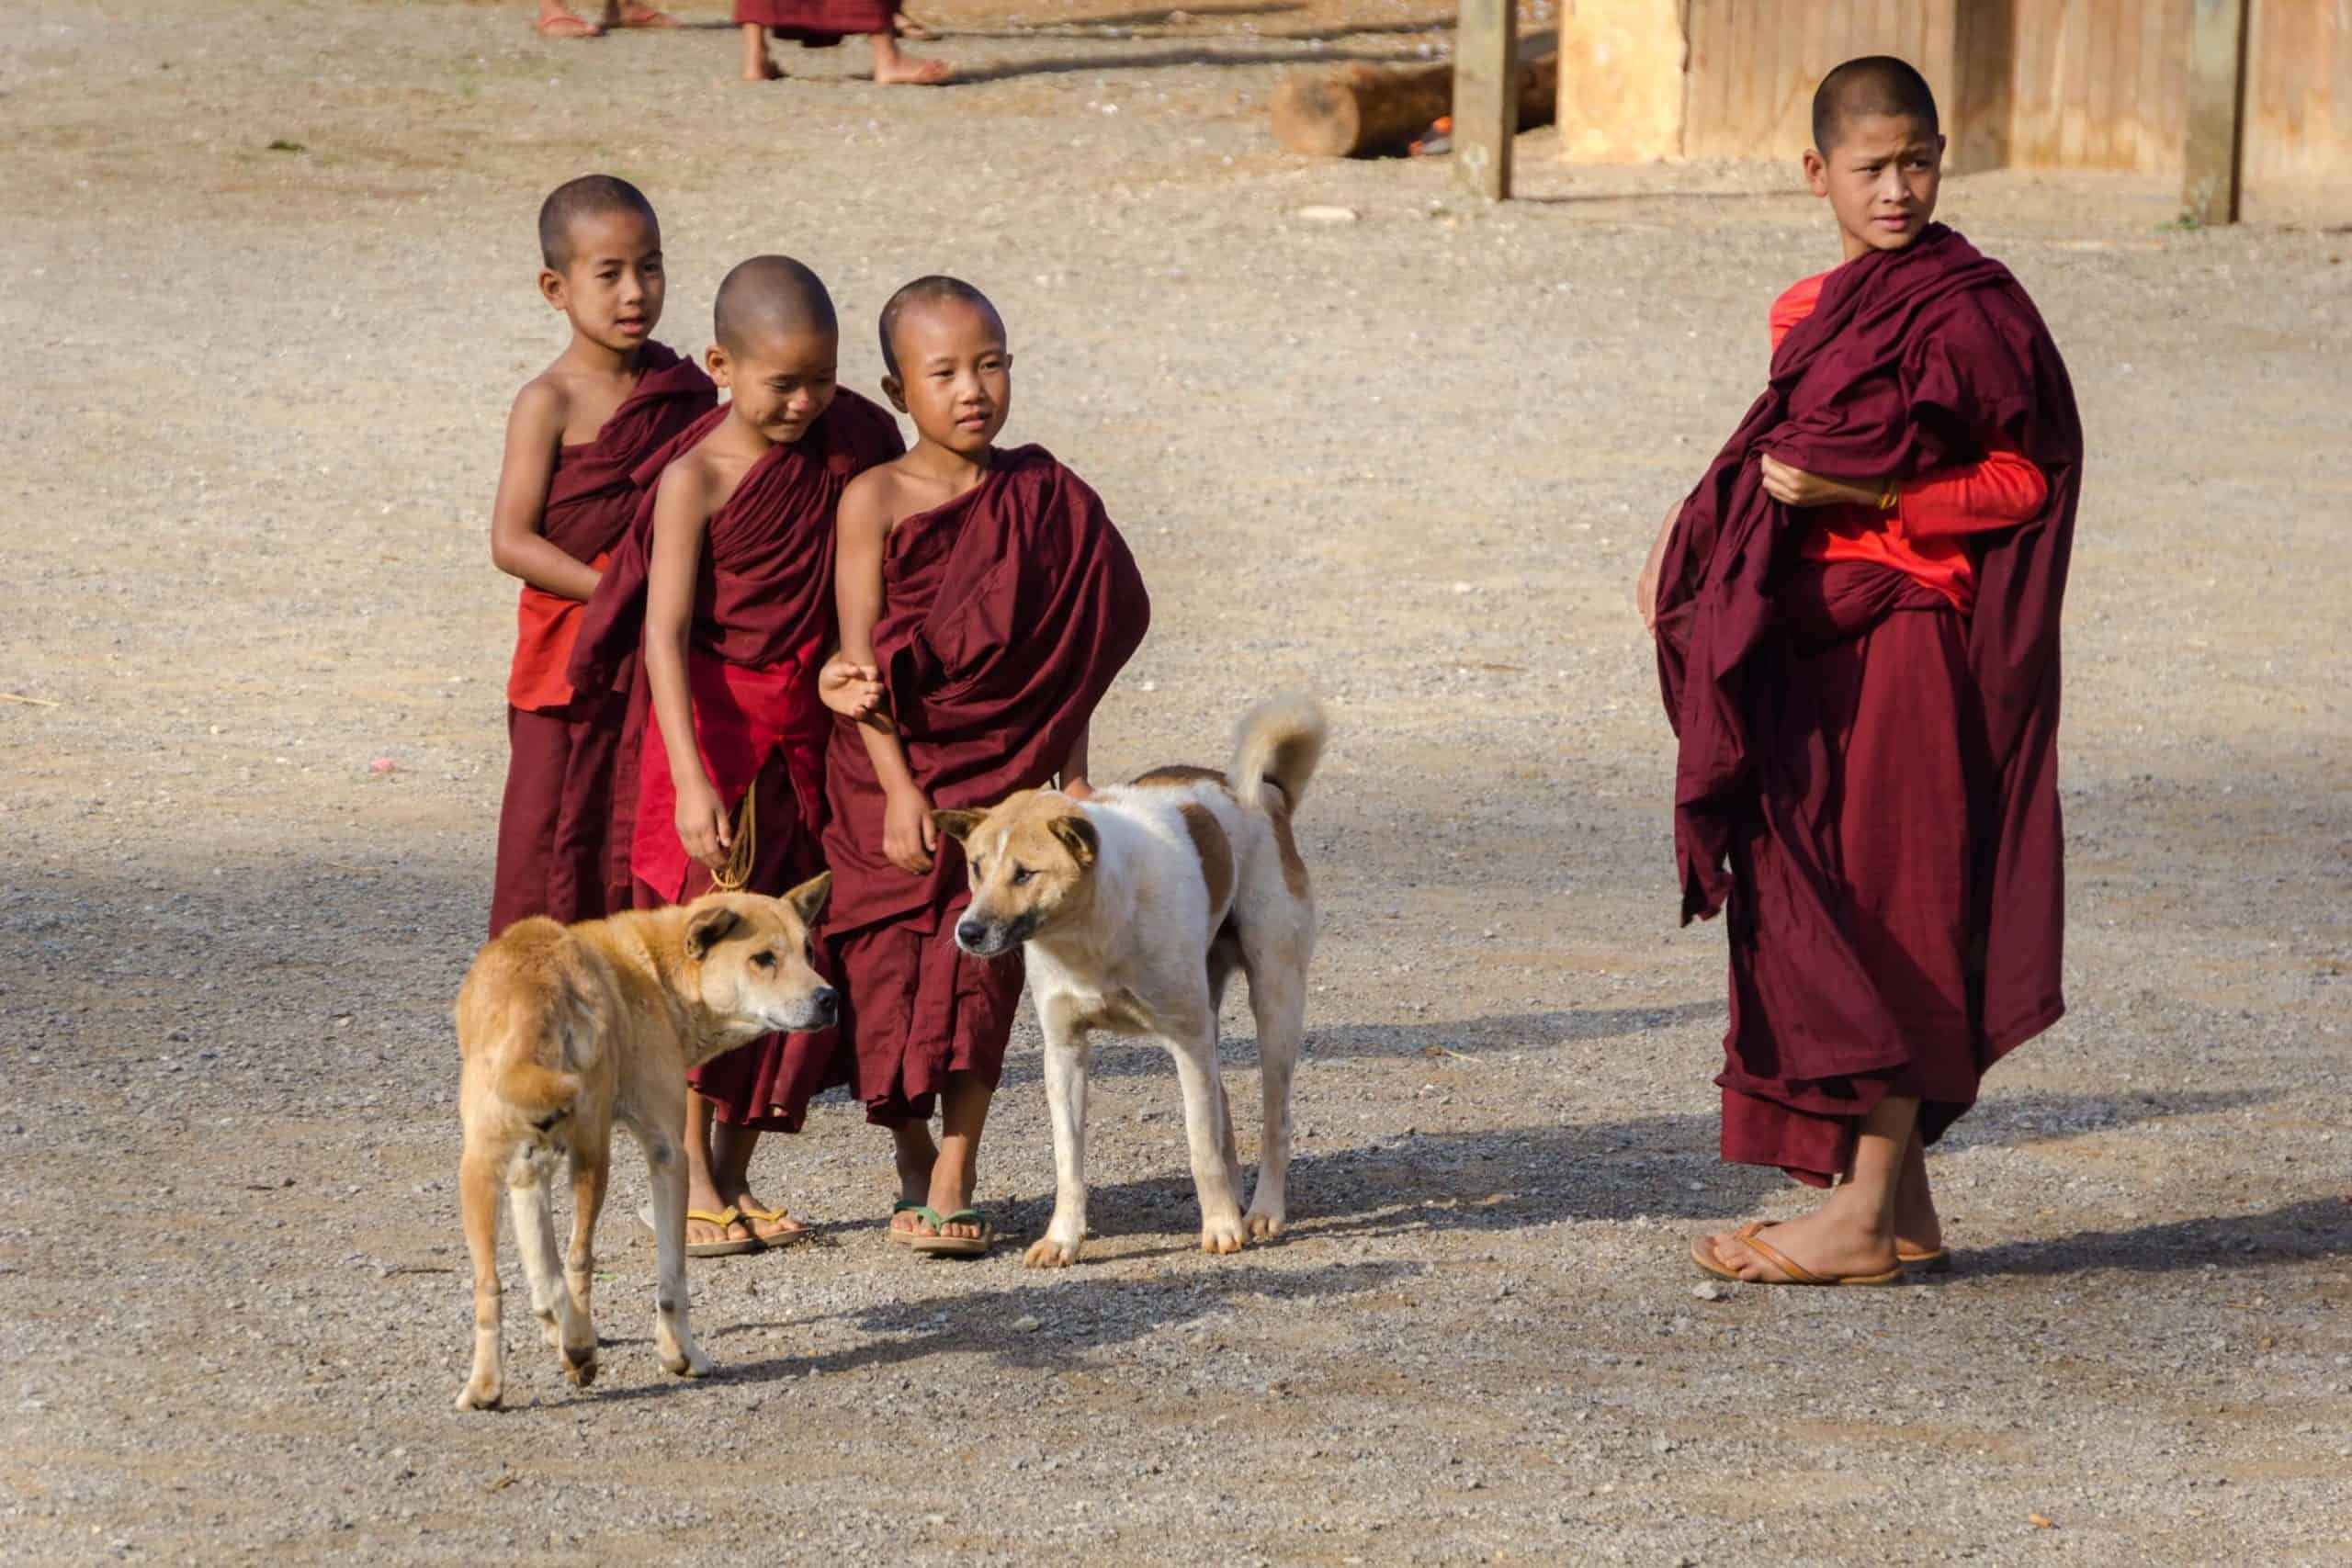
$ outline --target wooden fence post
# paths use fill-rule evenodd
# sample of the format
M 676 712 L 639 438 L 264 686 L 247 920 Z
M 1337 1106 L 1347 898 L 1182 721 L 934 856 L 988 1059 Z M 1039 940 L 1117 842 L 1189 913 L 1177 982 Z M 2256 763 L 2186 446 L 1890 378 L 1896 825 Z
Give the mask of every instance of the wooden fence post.
M 2247 0 L 2193 0 L 2190 35 L 2188 121 L 2184 155 L 2183 219 L 2200 225 L 2235 223 L 2239 218 Z
M 1517 128 L 1518 96 L 1515 0 L 1461 0 L 1456 33 L 1453 105 L 1452 159 L 1458 181 L 1468 190 L 1491 201 L 1510 197 L 1513 144 Z

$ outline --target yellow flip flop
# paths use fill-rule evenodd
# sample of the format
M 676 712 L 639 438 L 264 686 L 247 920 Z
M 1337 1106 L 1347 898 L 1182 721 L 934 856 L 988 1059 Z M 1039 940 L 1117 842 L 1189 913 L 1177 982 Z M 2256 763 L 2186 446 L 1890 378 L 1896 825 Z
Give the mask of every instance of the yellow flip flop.
M 754 1223 L 753 1236 L 764 1247 L 770 1249 L 782 1249 L 810 1239 L 814 1233 L 808 1227 L 761 1233 L 756 1227 L 757 1224 L 774 1224 L 791 1217 L 789 1210 L 781 1206 L 768 1211 L 743 1205 L 740 1212 L 741 1218 L 748 1223 Z
M 699 1243 L 687 1242 L 684 1250 L 688 1258 L 706 1258 L 736 1256 L 763 1250 L 764 1245 L 755 1235 L 742 1237 Z M 724 1230 L 745 1220 L 742 1211 L 731 1205 L 717 1213 L 689 1209 L 685 1217 L 690 1221 L 698 1220 Z

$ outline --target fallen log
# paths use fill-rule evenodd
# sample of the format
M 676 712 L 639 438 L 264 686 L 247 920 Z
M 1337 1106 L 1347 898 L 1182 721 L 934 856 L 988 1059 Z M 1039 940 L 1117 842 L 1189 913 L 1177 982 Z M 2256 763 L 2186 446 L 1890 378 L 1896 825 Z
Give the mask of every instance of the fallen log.
M 1278 84 L 1271 103 L 1272 133 L 1285 150 L 1315 156 L 1360 157 L 1397 152 L 1452 109 L 1453 68 L 1451 62 L 1397 67 L 1355 63 L 1327 72 L 1292 73 Z M 1558 54 L 1548 51 L 1521 61 L 1518 68 L 1518 126 L 1521 130 L 1553 123 L 1557 109 Z

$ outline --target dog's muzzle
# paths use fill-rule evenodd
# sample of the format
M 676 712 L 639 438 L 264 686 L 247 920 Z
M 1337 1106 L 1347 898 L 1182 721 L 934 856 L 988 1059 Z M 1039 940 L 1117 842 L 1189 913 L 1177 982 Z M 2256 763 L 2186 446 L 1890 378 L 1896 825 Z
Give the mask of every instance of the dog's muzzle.
M 832 987 L 820 987 L 809 995 L 797 1016 L 770 1021 L 777 1030 L 787 1032 L 821 1029 L 831 1026 L 839 1018 L 839 995 Z
M 955 932 L 956 942 L 960 948 L 975 956 L 988 958 L 999 956 L 1017 946 L 1035 930 L 1036 922 L 1026 917 L 1004 925 L 967 917 L 958 921 Z

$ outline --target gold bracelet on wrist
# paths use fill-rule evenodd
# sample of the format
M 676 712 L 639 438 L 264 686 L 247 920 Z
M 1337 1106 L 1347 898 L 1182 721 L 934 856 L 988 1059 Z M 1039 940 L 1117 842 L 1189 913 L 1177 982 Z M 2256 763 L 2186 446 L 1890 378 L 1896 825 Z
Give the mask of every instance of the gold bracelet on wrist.
M 1887 512 L 1894 510 L 1898 502 L 1898 482 L 1891 479 L 1886 481 L 1878 499 L 1877 504 L 1879 511 Z

